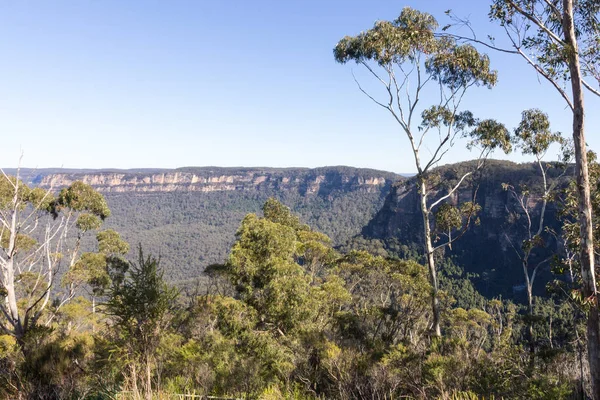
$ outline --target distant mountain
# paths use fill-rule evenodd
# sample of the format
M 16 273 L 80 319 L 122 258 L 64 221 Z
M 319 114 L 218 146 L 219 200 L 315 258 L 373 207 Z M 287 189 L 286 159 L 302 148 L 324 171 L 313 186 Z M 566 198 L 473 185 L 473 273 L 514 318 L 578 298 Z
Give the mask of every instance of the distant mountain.
M 245 168 L 189 167 L 170 170 L 166 169 L 105 170 L 23 169 L 19 174 L 25 182 L 45 188 L 57 190 L 79 180 L 91 185 L 104 194 L 113 213 L 105 225 L 115 228 L 134 246 L 140 242 L 147 252 L 160 254 L 168 277 L 177 282 L 197 277 L 208 264 L 224 261 L 242 219 L 247 213 L 258 212 L 266 199 L 272 196 L 289 206 L 307 223 L 330 236 L 337 245 L 358 234 L 381 207 L 393 183 L 404 178 L 399 175 L 383 171 L 339 166 L 310 169 L 306 168 Z M 4 170 L 14 175 L 15 170 Z

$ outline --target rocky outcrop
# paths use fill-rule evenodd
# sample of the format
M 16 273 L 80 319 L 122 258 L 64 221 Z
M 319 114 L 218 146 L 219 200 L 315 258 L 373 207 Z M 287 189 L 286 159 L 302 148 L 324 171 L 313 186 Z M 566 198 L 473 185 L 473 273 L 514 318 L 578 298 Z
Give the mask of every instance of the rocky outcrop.
M 32 175 L 29 180 L 42 188 L 52 188 L 57 189 L 71 185 L 75 181 L 80 180 L 104 193 L 145 192 L 204 192 L 260 190 L 264 189 L 289 190 L 297 190 L 305 195 L 326 194 L 332 190 L 349 191 L 357 190 L 372 193 L 381 191 L 384 187 L 389 188 L 393 182 L 401 178 L 397 175 L 380 171 L 342 167 L 335 167 L 311 169 L 280 169 L 258 168 L 254 169 L 232 168 L 184 168 L 176 170 L 148 171 L 138 170 L 116 171 L 71 171 L 64 173 L 59 170 L 53 170 Z
M 489 295 L 511 295 L 510 290 L 513 286 L 522 283 L 523 277 L 520 261 L 517 257 L 515 248 L 519 249 L 526 234 L 526 218 L 513 195 L 502 189 L 502 183 L 508 183 L 518 188 L 522 185 L 527 186 L 533 194 L 528 199 L 533 225 L 538 224 L 541 205 L 541 197 L 535 195 L 542 178 L 534 165 L 490 160 L 482 175 L 475 180 L 467 183 L 447 201 L 455 205 L 472 200 L 476 192 L 476 201 L 481 207 L 478 224 L 472 224 L 469 230 L 453 246 L 452 250 L 446 250 L 446 256 L 451 258 L 468 272 L 477 275 L 476 281 L 481 291 Z M 367 238 L 399 243 L 420 250 L 422 246 L 422 218 L 420 212 L 418 191 L 414 178 L 394 184 L 381 209 L 362 231 L 362 235 Z M 447 193 L 444 184 L 451 186 L 469 167 L 469 162 L 441 167 L 436 171 L 442 184 L 439 192 L 432 195 L 434 199 Z M 549 203 L 546 214 L 546 224 L 556 232 L 560 231 L 561 225 L 557 217 L 557 204 Z M 540 252 L 545 252 L 542 259 L 547 257 L 547 252 L 557 251 L 557 244 L 550 234 L 544 247 Z M 561 171 L 550 170 L 550 174 L 559 175 Z M 538 287 L 542 292 L 544 287 L 542 282 Z
M 481 205 L 480 221 L 489 223 L 485 227 L 473 226 L 473 230 L 492 238 L 497 239 L 504 234 L 505 229 L 496 230 L 490 228 L 495 227 L 502 228 L 506 223 L 509 213 L 524 215 L 514 196 L 502 188 L 502 183 L 508 183 L 516 187 L 523 185 L 527 186 L 532 192 L 528 199 L 528 207 L 533 210 L 532 215 L 535 220 L 538 216 L 541 203 L 541 197 L 535 195 L 537 186 L 541 181 L 541 176 L 532 164 L 518 164 L 506 161 L 499 161 L 491 160 L 481 176 L 471 181 L 468 181 L 445 202 L 457 205 L 467 201 L 472 201 L 475 194 L 477 204 Z M 394 183 L 386 199 L 383 207 L 364 229 L 363 232 L 367 237 L 378 238 L 398 237 L 406 240 L 418 239 L 422 225 L 419 202 L 418 189 L 414 179 L 408 179 Z M 436 171 L 440 176 L 441 185 L 439 190 L 431 195 L 431 201 L 448 193 L 446 188 L 453 185 L 464 171 L 468 170 L 469 162 L 441 167 Z M 555 203 L 549 203 L 547 212 L 551 223 L 555 221 L 556 207 Z

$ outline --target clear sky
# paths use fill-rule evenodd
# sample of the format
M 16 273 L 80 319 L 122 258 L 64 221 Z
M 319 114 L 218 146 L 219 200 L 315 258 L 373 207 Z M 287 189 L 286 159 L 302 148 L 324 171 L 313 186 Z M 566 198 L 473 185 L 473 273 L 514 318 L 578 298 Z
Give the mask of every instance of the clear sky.
M 203 166 L 302 166 L 347 165 L 403 172 L 414 172 L 407 140 L 389 116 L 359 92 L 351 75 L 356 66 L 335 64 L 331 51 L 340 38 L 368 29 L 377 19 L 394 19 L 405 5 L 433 13 L 443 25 L 448 21 L 442 12 L 450 7 L 459 15 L 469 16 L 478 31 L 494 33 L 494 26 L 487 23 L 487 0 L 432 1 L 334 0 L 138 0 L 98 0 L 0 1 L 0 134 L 2 138 L 2 166 L 15 167 L 22 150 L 24 167 L 117 168 Z M 499 85 L 493 90 L 478 89 L 470 93 L 465 105 L 481 117 L 493 117 L 514 126 L 524 108 L 539 107 L 550 113 L 553 126 L 569 135 L 570 117 L 557 93 L 540 80 L 519 58 L 490 53 L 494 67 L 499 71 Z M 588 111 L 588 142 L 593 149 L 600 148 L 597 132 L 600 116 Z M 461 144 L 446 160 L 450 162 L 472 157 Z M 600 102 L 588 95 L 588 110 L 600 109 Z

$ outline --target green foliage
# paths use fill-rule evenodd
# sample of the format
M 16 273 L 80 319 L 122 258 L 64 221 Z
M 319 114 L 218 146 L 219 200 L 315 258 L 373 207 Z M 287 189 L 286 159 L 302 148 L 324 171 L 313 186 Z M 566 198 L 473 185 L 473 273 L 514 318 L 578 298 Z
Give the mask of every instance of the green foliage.
M 507 128 L 503 124 L 491 119 L 486 119 L 478 122 L 475 128 L 465 135 L 471 139 L 467 145 L 468 148 L 480 147 L 484 149 L 500 149 L 507 154 L 511 152 L 512 148 L 510 134 Z
M 488 56 L 480 54 L 475 47 L 468 44 L 458 45 L 448 38 L 438 39 L 436 53 L 426 61 L 426 68 L 433 78 L 452 90 L 456 90 L 474 84 L 479 85 L 483 85 L 491 89 L 497 81 L 497 72 L 490 69 L 490 61 Z
M 355 37 L 345 37 L 337 44 L 334 50 L 335 59 L 342 64 L 352 60 L 358 62 L 373 60 L 382 65 L 393 63 L 402 63 L 414 57 L 417 51 L 427 53 L 435 51 L 436 45 L 436 40 L 433 33 L 438 25 L 434 17 L 430 15 L 407 7 L 402 12 L 398 18 L 392 22 L 384 21 L 378 21 L 371 30 L 362 33 Z
M 25 203 L 29 200 L 31 191 L 29 187 L 15 177 L 2 174 L 0 177 L 0 209 L 4 210 L 10 207 L 15 198 L 21 203 Z M 35 192 L 39 194 L 39 191 Z
M 237 235 L 237 240 L 232 249 L 227 265 L 226 273 L 243 301 L 254 308 L 265 326 L 285 334 L 299 329 L 306 330 L 314 323 L 319 311 L 318 300 L 331 290 L 338 288 L 340 284 L 323 276 L 323 272 L 315 269 L 315 264 L 327 264 L 334 255 L 331 249 L 326 246 L 328 239 L 321 234 L 312 231 L 306 226 L 299 224 L 298 219 L 292 216 L 288 208 L 272 199 L 265 204 L 265 217 L 261 219 L 251 213 L 244 219 Z M 307 266 L 312 267 L 312 278 L 307 272 Z
M 28 339 L 36 342 L 36 351 L 27 357 L 21 367 L 20 376 L 28 378 L 24 383 L 23 391 L 29 394 L 30 398 L 48 399 L 59 398 L 74 398 L 85 396 L 90 386 L 91 376 L 87 374 L 85 369 L 92 365 L 94 355 L 93 351 L 94 343 L 93 337 L 86 333 L 82 334 L 58 335 L 37 328 Z
M 301 227 L 301 224 L 299 218 L 291 213 L 290 209 L 279 202 L 275 199 L 271 197 L 264 204 L 262 209 L 264 217 L 271 222 L 280 224 L 289 227 L 293 229 L 308 229 L 308 227 Z
M 38 209 L 41 210 L 50 211 L 54 202 L 55 202 L 54 196 L 50 192 L 45 190 L 37 187 L 30 190 L 27 197 L 28 202 Z
M 105 196 L 112 213 L 103 226 L 116 230 L 128 243 L 141 243 L 146 248 L 156 249 L 161 255 L 161 264 L 165 269 L 165 277 L 171 282 L 190 284 L 202 276 L 202 272 L 209 264 L 224 263 L 235 240 L 235 234 L 242 219 L 249 213 L 261 214 L 263 204 L 271 197 L 291 208 L 303 224 L 307 224 L 330 237 L 334 245 L 339 245 L 360 232 L 382 205 L 393 181 L 400 177 L 390 173 L 342 167 L 332 167 L 312 170 L 294 169 L 268 172 L 271 180 L 289 178 L 293 185 L 280 187 L 260 186 L 256 189 L 214 192 L 107 192 Z M 357 184 L 373 176 L 384 176 L 388 184 L 368 189 Z M 319 176 L 326 176 L 317 193 L 308 193 L 305 188 Z M 237 174 L 246 173 L 243 169 L 224 169 L 222 174 Z
M 56 203 L 57 208 L 65 207 L 77 211 L 87 211 L 103 220 L 110 215 L 110 211 L 104 197 L 90 186 L 76 180 L 70 187 L 61 190 L 57 198 Z
M 98 229 L 101 225 L 101 220 L 95 214 L 85 213 L 78 216 L 76 223 L 77 228 L 84 232 L 89 230 L 93 230 Z
M 107 271 L 107 263 L 106 258 L 103 254 L 86 252 L 82 254 L 78 261 L 62 276 L 62 286 L 73 285 L 79 286 L 85 283 L 90 285 L 94 288 L 100 288 L 108 286 L 110 282 L 110 278 Z
M 145 257 L 140 245 L 137 263 L 131 262 L 122 280 L 113 280 L 107 294 L 108 298 L 102 307 L 111 320 L 111 329 L 115 336 L 115 352 L 119 357 L 125 368 L 121 374 L 133 384 L 132 389 L 149 395 L 152 391 L 151 371 L 155 368 L 157 350 L 160 345 L 162 335 L 168 331 L 169 324 L 174 319 L 175 301 L 180 293 L 177 289 L 168 285 L 163 279 L 163 274 L 160 268 L 159 260 L 152 256 Z
M 109 288 L 108 299 L 103 306 L 112 319 L 115 325 L 123 335 L 133 339 L 143 341 L 155 340 L 158 332 L 173 305 L 173 301 L 177 298 L 178 291 L 164 282 L 159 260 L 152 256 L 145 257 L 140 246 L 137 263 L 131 263 L 124 280 L 114 284 Z
M 522 119 L 519 125 L 515 130 L 515 139 L 521 149 L 523 154 L 531 154 L 537 157 L 543 157 L 552 143 L 562 143 L 562 138 L 560 134 L 551 132 L 548 116 L 540 110 L 536 109 L 530 109 L 522 112 Z
M 443 203 L 436 211 L 435 216 L 436 226 L 440 231 L 445 232 L 451 232 L 452 230 L 461 228 L 463 224 L 463 216 L 458 208 L 448 203 Z
M 442 325 L 445 338 L 431 338 L 431 289 L 425 267 L 412 260 L 392 259 L 355 250 L 342 255 L 332 248 L 329 238 L 299 222 L 287 207 L 272 199 L 264 207 L 264 218 L 251 213 L 243 219 L 226 265 L 211 267 L 212 278 L 227 281 L 211 287 L 219 291 L 189 296 L 187 305 L 177 300 L 177 291 L 165 283 L 158 259 L 138 254 L 138 263 L 116 263 L 125 247 L 108 245 L 100 253 L 83 253 L 70 279 L 88 279 L 93 271 L 105 272 L 111 278 L 102 314 L 91 313 L 90 299 L 76 298 L 58 311 L 50 327 L 33 330 L 26 341 L 37 351 L 26 359 L 18 354 L 14 340 L 0 341 L 0 368 L 4 368 L 0 386 L 1 394 L 14 395 L 10 385 L 25 377 L 39 386 L 28 386 L 29 393 L 56 393 L 59 397 L 84 395 L 111 396 L 124 389 L 135 395 L 165 396 L 172 393 L 258 398 L 419 398 L 537 398 L 565 398 L 574 391 L 577 369 L 565 369 L 577 348 L 577 334 L 583 334 L 579 323 L 568 316 L 574 314 L 570 304 L 536 300 L 536 336 L 539 352 L 534 368 L 524 375 L 527 365 L 521 345 L 523 323 L 514 304 L 498 300 L 488 301 L 474 290 L 467 274 L 447 259 L 441 262 Z M 106 230 L 97 236 L 100 242 L 121 244 L 117 234 Z M 34 291 L 36 277 L 22 277 L 23 285 Z M 358 242 L 378 249 L 378 243 Z M 405 245 L 404 255 L 415 254 Z
M 26 253 L 33 249 L 38 243 L 37 240 L 30 236 L 24 234 L 18 233 L 15 240 L 14 247 L 15 254 L 24 252 Z M 8 249 L 10 244 L 10 230 L 2 230 L 0 234 L 0 246 L 4 249 Z
M 126 255 L 129 251 L 129 244 L 122 239 L 119 233 L 112 229 L 108 229 L 97 233 L 96 237 L 98 244 L 99 252 L 106 255 Z
M 371 348 L 382 350 L 389 346 L 408 341 L 412 338 L 423 337 L 429 326 L 429 307 L 431 299 L 431 287 L 428 281 L 426 269 L 413 261 L 391 260 L 373 256 L 363 251 L 354 251 L 340 259 L 338 272 L 345 282 L 352 296 L 350 311 L 340 314 L 346 334 L 362 341 L 367 340 L 364 344 Z

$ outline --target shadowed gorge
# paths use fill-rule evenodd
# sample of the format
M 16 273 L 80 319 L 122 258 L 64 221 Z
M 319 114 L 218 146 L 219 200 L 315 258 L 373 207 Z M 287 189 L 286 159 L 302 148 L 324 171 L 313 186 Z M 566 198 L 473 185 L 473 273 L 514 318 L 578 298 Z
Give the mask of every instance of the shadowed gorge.
M 532 210 L 532 223 L 539 221 L 542 195 L 540 186 L 541 176 L 535 164 L 518 164 L 506 161 L 488 160 L 485 170 L 447 200 L 451 204 L 457 205 L 472 200 L 476 194 L 476 203 L 482 207 L 477 220 L 450 249 L 445 250 L 444 255 L 467 272 L 479 291 L 490 298 L 499 296 L 523 300 L 523 278 L 520 262 L 514 247 L 520 248 L 528 221 L 515 196 L 502 187 L 508 182 L 517 187 L 527 187 L 531 194 L 525 199 Z M 407 179 L 394 184 L 382 208 L 362 230 L 362 237 L 382 242 L 391 254 L 407 258 L 417 253 L 422 236 L 419 229 L 422 223 L 414 179 Z M 439 167 L 431 173 L 439 176 L 441 183 L 436 197 L 444 195 L 447 189 L 472 162 L 466 162 Z M 558 218 L 558 204 L 552 201 L 546 209 L 546 224 L 555 234 L 560 234 L 562 223 Z M 537 260 L 541 260 L 558 251 L 561 245 L 556 242 L 556 238 L 551 238 L 535 255 Z M 540 273 L 542 277 L 535 287 L 536 295 L 546 294 L 545 284 L 552 278 L 549 261 Z M 565 187 L 571 177 L 564 176 L 560 178 L 559 187 Z M 563 174 L 563 170 L 551 169 L 549 175 L 556 176 Z

